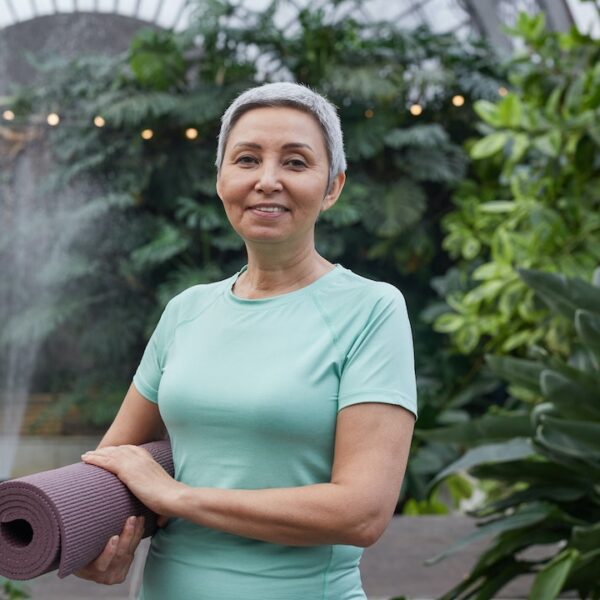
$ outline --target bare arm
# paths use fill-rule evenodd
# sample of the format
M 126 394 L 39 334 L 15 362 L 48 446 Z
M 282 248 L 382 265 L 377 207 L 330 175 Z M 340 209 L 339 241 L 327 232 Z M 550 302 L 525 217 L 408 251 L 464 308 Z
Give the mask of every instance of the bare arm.
M 402 407 L 380 403 L 362 403 L 343 408 L 338 415 L 333 469 L 330 482 L 297 487 L 250 490 L 239 490 L 212 488 L 193 488 L 173 480 L 138 448 L 131 446 L 101 450 L 84 459 L 116 473 L 145 504 L 163 516 L 180 517 L 204 526 L 238 535 L 280 544 L 304 546 L 326 544 L 347 544 L 365 547 L 374 543 L 384 531 L 393 514 L 406 466 L 415 417 Z
M 166 430 L 158 409 L 158 405 L 145 398 L 132 383 L 113 422 L 99 444 L 98 448 L 128 444 L 137 445 L 165 438 Z

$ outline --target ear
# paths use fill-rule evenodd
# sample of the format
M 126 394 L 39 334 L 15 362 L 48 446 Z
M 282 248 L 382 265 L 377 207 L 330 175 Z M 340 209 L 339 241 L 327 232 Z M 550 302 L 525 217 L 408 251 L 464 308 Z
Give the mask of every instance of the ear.
M 328 210 L 332 206 L 333 206 L 340 196 L 346 180 L 346 176 L 344 172 L 339 172 L 335 177 L 331 185 L 330 190 L 323 199 L 321 208 L 321 212 Z

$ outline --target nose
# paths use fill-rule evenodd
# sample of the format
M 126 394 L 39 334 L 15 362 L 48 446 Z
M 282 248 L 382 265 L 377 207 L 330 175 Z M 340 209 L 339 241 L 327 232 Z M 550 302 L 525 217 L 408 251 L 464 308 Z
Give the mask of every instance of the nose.
M 280 178 L 278 165 L 270 164 L 266 160 L 256 172 L 257 176 L 257 180 L 255 186 L 255 191 L 270 194 L 274 192 L 281 191 L 282 186 Z

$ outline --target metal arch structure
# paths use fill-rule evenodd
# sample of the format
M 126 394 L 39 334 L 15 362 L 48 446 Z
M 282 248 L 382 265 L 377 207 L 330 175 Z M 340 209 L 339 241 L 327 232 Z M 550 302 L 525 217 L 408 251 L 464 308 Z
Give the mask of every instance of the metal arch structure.
M 482 36 L 486 37 L 495 46 L 505 50 L 510 50 L 512 46 L 508 38 L 502 31 L 502 25 L 513 25 L 507 18 L 507 9 L 514 8 L 516 13 L 519 9 L 541 11 L 545 13 L 548 26 L 551 30 L 565 31 L 576 23 L 566 0 L 459 0 L 469 14 L 479 30 Z
M 549 27 L 555 30 L 565 30 L 572 26 L 575 22 L 570 6 L 575 6 L 579 0 L 392 0 L 364 0 L 364 9 L 359 10 L 365 18 L 386 18 L 408 28 L 427 23 L 434 31 L 441 32 L 454 31 L 458 33 L 466 31 L 473 32 L 487 38 L 499 49 L 509 50 L 512 44 L 502 31 L 501 25 L 511 24 L 511 16 L 521 9 L 532 11 L 540 10 L 545 13 Z M 132 18 L 164 28 L 177 30 L 184 29 L 194 6 L 187 0 L 0 0 L 0 29 L 21 22 L 47 15 L 71 13 L 110 13 Z M 267 0 L 238 0 L 248 6 L 265 4 Z M 289 0 L 296 6 L 311 0 Z
M 185 26 L 186 22 L 185 16 L 189 8 L 187 0 L 130 0 L 126 2 L 121 0 L 0 0 L 0 29 L 21 22 L 43 16 L 84 12 L 91 13 L 117 14 L 123 16 L 154 24 L 160 27 L 172 29 L 179 29 Z

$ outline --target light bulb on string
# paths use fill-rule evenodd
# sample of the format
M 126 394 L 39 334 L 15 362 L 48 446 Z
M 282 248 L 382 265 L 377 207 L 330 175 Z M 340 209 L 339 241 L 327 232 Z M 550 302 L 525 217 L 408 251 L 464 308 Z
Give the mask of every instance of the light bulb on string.
M 498 89 L 498 94 L 501 96 L 506 96 L 508 93 L 508 91 L 506 87 L 502 86 Z
M 15 116 L 14 112 L 10 110 L 5 110 L 2 114 L 3 118 L 8 121 L 10 121 L 14 120 Z
M 369 108 L 370 109 L 365 110 L 364 115 L 368 120 L 374 116 L 374 112 L 373 110 Z
M 423 109 L 421 105 L 417 103 L 415 103 L 411 105 L 409 110 L 412 115 L 414 116 L 418 116 L 423 113 Z
M 197 138 L 199 134 L 198 135 L 198 130 L 194 128 L 187 128 L 185 132 L 185 134 L 186 138 L 192 140 Z
M 49 126 L 57 126 L 60 122 L 60 116 L 56 113 L 49 113 L 46 120 Z
M 152 138 L 154 134 L 154 132 L 150 129 L 146 129 L 141 132 L 141 137 L 146 140 L 148 140 Z
M 94 117 L 93 122 L 95 126 L 100 128 L 104 126 L 106 124 L 105 119 L 101 116 L 97 115 L 99 116 Z
M 452 99 L 452 104 L 457 107 L 460 107 L 464 105 L 465 101 L 465 100 L 464 96 L 460 95 L 454 95 Z

